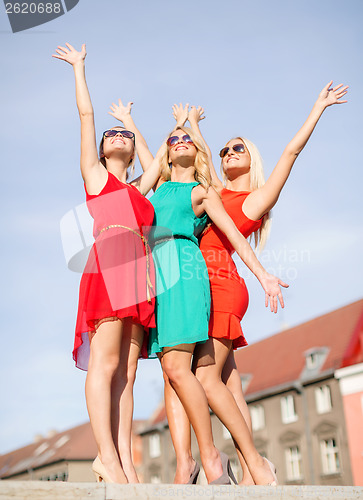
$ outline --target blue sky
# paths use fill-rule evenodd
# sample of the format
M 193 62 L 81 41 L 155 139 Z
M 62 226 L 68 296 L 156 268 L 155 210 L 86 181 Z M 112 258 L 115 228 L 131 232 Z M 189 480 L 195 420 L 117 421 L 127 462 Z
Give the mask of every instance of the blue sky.
M 258 282 L 240 266 L 250 292 L 250 305 L 242 327 L 250 343 L 361 298 L 363 274 L 361 260 L 363 237 L 361 216 L 362 156 L 360 149 L 362 133 L 362 29 L 363 4 L 359 0 L 343 3 L 333 0 L 295 2 L 289 1 L 202 0 L 173 3 L 165 0 L 121 2 L 114 0 L 82 0 L 70 13 L 39 27 L 13 35 L 2 4 L 0 10 L 1 71 L 2 219 L 2 307 L 0 369 L 1 385 L 0 454 L 29 443 L 37 433 L 45 434 L 51 429 L 63 430 L 87 420 L 84 392 L 84 373 L 74 368 L 71 356 L 80 275 L 67 270 L 62 248 L 59 225 L 64 214 L 85 200 L 79 168 L 79 123 L 75 102 L 72 67 L 50 57 L 57 45 L 69 42 L 79 49 L 84 41 L 87 45 L 87 77 L 95 111 L 97 134 L 116 123 L 107 113 L 110 103 L 120 97 L 125 101 L 134 100 L 133 116 L 154 153 L 173 125 L 171 107 L 174 102 L 188 102 L 205 107 L 206 118 L 201 124 L 218 166 L 218 151 L 231 136 L 243 134 L 257 144 L 264 159 L 266 176 L 271 172 L 285 146 L 305 120 L 320 90 L 330 79 L 350 85 L 348 104 L 327 108 L 307 146 L 298 159 L 291 176 L 273 212 L 272 234 L 261 258 L 264 265 L 291 285 L 284 294 L 286 308 L 275 316 L 264 308 L 264 295 Z M 162 398 L 162 379 L 157 361 L 142 361 L 139 366 L 135 395 L 135 418 L 147 418 Z

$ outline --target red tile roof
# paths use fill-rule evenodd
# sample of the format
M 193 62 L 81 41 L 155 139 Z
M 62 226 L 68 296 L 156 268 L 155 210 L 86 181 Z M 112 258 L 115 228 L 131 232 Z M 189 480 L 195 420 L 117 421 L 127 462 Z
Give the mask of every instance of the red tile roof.
M 238 370 L 241 374 L 248 374 L 252 376 L 245 391 L 246 395 L 262 391 L 298 380 L 305 367 L 305 359 L 304 352 L 315 347 L 325 347 L 329 349 L 327 357 L 319 372 L 338 369 L 338 368 L 363 361 L 362 337 L 363 329 L 363 299 L 287 330 L 237 351 L 235 357 Z

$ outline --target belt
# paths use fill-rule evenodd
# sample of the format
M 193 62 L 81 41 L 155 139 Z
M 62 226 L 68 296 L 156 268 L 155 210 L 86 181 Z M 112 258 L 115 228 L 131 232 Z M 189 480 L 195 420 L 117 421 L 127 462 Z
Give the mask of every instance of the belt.
M 154 247 L 159 244 L 176 239 L 185 239 L 190 241 L 196 244 L 195 242 L 188 237 L 187 236 L 179 235 L 173 235 L 173 236 L 161 238 L 154 241 L 153 243 Z
M 146 237 L 140 232 L 140 233 L 129 227 L 116 224 L 118 225 L 110 225 L 103 228 L 98 232 L 101 233 L 107 230 L 114 228 L 123 228 L 128 230 L 140 237 L 144 246 L 145 250 L 146 258 L 146 272 L 147 300 L 150 304 L 151 300 L 151 294 L 150 290 L 154 288 L 153 287 L 150 277 L 150 256 L 149 254 L 150 250 L 148 242 Z

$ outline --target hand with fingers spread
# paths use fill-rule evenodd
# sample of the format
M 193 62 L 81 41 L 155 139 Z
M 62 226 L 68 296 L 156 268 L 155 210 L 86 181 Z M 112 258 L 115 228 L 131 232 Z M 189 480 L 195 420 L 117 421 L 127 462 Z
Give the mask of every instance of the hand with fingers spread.
M 204 115 L 204 110 L 201 106 L 195 107 L 196 106 L 191 106 L 191 108 L 189 112 L 188 118 L 191 125 L 192 126 L 193 124 L 197 124 L 206 117 Z
M 58 46 L 56 50 L 57 54 L 53 54 L 52 57 L 57 58 L 63 60 L 67 62 L 73 66 L 78 63 L 84 61 L 86 56 L 86 46 L 84 43 L 82 46 L 81 51 L 77 51 L 73 46 L 66 42 L 66 47 Z
M 287 288 L 290 286 L 281 280 L 273 275 L 266 272 L 259 280 L 265 292 L 265 305 L 267 308 L 270 302 L 270 311 L 276 313 L 278 308 L 278 300 L 279 300 L 281 307 L 284 308 L 284 303 L 282 294 L 280 286 Z
M 118 105 L 114 103 L 110 106 L 111 111 L 107 113 L 114 117 L 118 120 L 124 123 L 125 119 L 131 115 L 131 110 L 133 103 L 134 102 L 129 102 L 125 107 L 120 99 L 118 99 Z
M 348 86 L 343 86 L 343 84 L 338 85 L 333 88 L 330 88 L 334 81 L 330 81 L 322 90 L 319 95 L 317 102 L 323 105 L 324 109 L 329 106 L 335 104 L 339 104 L 346 103 L 348 100 L 341 100 L 343 96 L 347 94 L 348 90 Z
M 173 115 L 177 123 L 176 122 L 176 127 L 180 126 L 184 126 L 184 125 L 188 119 L 189 106 L 189 102 L 183 107 L 182 103 L 179 103 L 179 105 L 175 104 L 172 107 Z

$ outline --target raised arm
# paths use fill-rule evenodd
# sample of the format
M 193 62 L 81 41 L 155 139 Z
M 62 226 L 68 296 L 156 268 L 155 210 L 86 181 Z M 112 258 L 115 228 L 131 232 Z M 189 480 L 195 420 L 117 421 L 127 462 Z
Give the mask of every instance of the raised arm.
M 324 110 L 331 105 L 346 103 L 342 98 L 347 92 L 348 87 L 341 84 L 331 89 L 332 80 L 322 90 L 307 119 L 295 136 L 286 147 L 282 155 L 264 186 L 252 192 L 247 198 L 244 204 L 243 209 L 246 215 L 253 220 L 257 220 L 270 210 L 276 203 L 281 191 L 287 180 L 296 159 L 305 146 L 309 139 Z
M 188 117 L 191 128 L 196 135 L 200 138 L 206 150 L 208 157 L 208 162 L 213 183 L 215 188 L 219 191 L 224 187 L 221 181 L 218 176 L 213 163 L 211 151 L 202 134 L 199 126 L 199 122 L 205 118 L 204 113 L 204 109 L 200 106 L 196 107 L 192 106 L 189 112 Z
M 152 188 L 156 189 L 161 183 L 166 182 L 160 178 L 161 171 L 161 167 L 160 160 L 165 150 L 165 144 L 163 143 L 148 168 L 147 171 L 130 183 L 133 185 L 145 196 Z
M 131 101 L 125 107 L 120 99 L 118 99 L 118 104 L 113 103 L 110 107 L 111 111 L 108 113 L 112 116 L 123 123 L 126 129 L 132 131 L 135 135 L 135 141 L 137 153 L 141 165 L 144 172 L 151 166 L 153 160 L 153 156 L 150 151 L 147 145 L 146 141 L 141 133 L 138 128 L 137 128 L 131 115 L 131 108 L 133 104 Z
M 282 308 L 284 304 L 280 286 L 287 287 L 289 286 L 283 282 L 278 278 L 268 273 L 259 262 L 251 247 L 243 235 L 239 232 L 234 223 L 224 209 L 221 199 L 213 188 L 210 188 L 203 198 L 202 205 L 204 209 L 217 227 L 224 233 L 231 243 L 239 256 L 259 281 L 265 292 L 265 302 L 266 308 L 270 302 L 270 311 L 277 312 L 278 303 L 277 298 L 280 302 Z
M 81 158 L 80 163 L 82 176 L 89 191 L 97 190 L 100 183 L 102 184 L 107 172 L 99 161 L 98 156 L 95 131 L 94 114 L 90 96 L 86 82 L 85 71 L 86 46 L 83 43 L 81 51 L 75 50 L 73 46 L 66 42 L 66 47 L 60 46 L 56 49 L 57 54 L 53 54 L 53 57 L 67 62 L 72 65 L 75 77 L 76 101 L 81 123 Z

